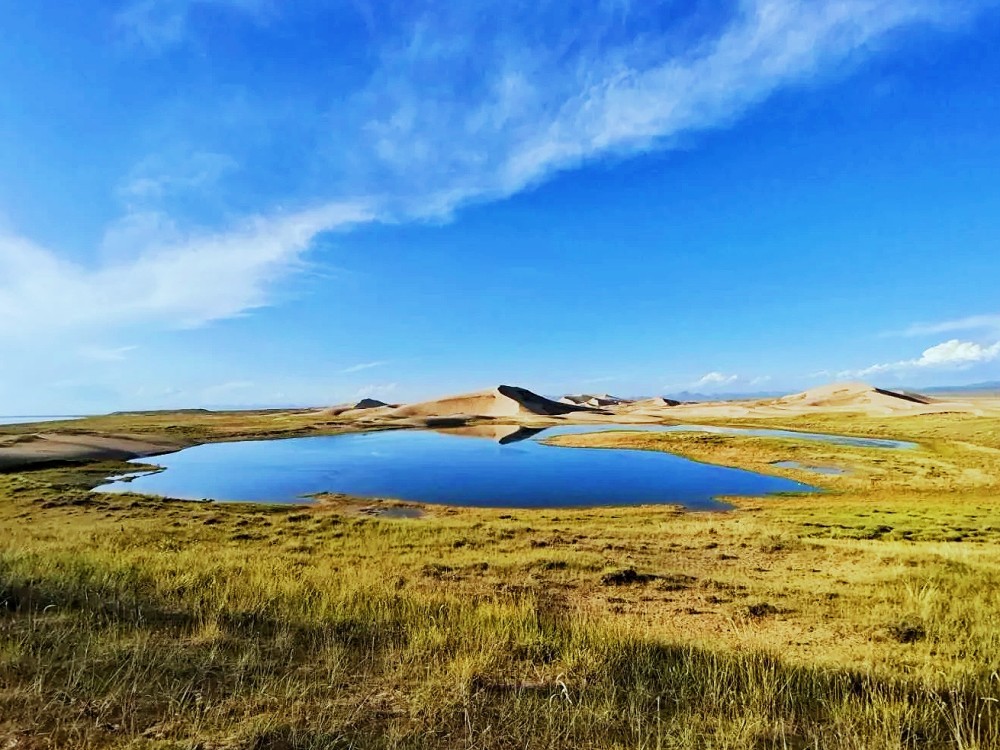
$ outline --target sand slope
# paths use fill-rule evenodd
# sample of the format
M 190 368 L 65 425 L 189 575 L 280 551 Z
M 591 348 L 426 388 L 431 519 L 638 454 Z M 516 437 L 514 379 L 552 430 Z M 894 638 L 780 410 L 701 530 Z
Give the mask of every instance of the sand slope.
M 531 415 L 542 416 L 555 416 L 573 413 L 598 412 L 592 408 L 575 404 L 561 403 L 541 396 L 523 388 L 501 384 L 497 388 L 452 396 L 404 406 L 392 410 L 385 415 L 390 418 L 403 418 L 441 416 L 515 417 Z
M 860 382 L 846 382 L 826 385 L 776 399 L 767 399 L 683 404 L 669 410 L 672 417 L 687 419 L 700 418 L 777 417 L 814 413 L 847 412 L 878 416 L 911 415 L 950 412 L 958 412 L 979 415 L 996 413 L 1000 408 L 1000 402 L 983 399 L 946 400 L 915 393 L 895 391 L 879 388 Z
M 33 464 L 111 460 L 124 460 L 167 453 L 178 450 L 182 445 L 163 439 L 152 440 L 124 435 L 105 435 L 40 433 L 31 435 L 21 435 L 8 438 L 0 438 L 0 470 Z
M 343 404 L 330 407 L 320 410 L 319 413 L 325 416 L 344 417 L 349 417 L 362 416 L 369 417 L 369 414 L 360 414 L 364 412 L 379 410 L 385 410 L 396 408 L 397 405 L 392 405 L 376 399 L 368 398 L 364 398 L 353 404 Z
M 914 405 L 927 405 L 935 403 L 934 399 L 922 395 L 898 392 L 877 388 L 861 382 L 847 382 L 827 385 L 780 398 L 777 403 L 793 406 L 806 406 L 826 409 L 848 407 L 870 407 L 894 409 L 912 409 Z

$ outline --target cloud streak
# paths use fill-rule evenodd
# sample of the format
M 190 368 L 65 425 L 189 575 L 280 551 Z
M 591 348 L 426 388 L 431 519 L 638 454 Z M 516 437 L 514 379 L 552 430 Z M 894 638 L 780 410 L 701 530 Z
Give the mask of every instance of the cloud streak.
M 345 368 L 340 371 L 341 374 L 348 374 L 360 372 L 386 365 L 388 361 L 371 361 L 373 362 L 361 363 Z

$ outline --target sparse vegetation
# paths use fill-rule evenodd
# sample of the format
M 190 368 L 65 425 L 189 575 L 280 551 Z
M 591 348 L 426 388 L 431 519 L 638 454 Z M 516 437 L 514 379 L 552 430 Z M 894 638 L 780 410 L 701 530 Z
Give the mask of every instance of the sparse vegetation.
M 421 519 L 370 516 L 335 498 L 313 508 L 172 502 L 134 496 L 98 496 L 87 489 L 122 466 L 110 464 L 0 475 L 0 748 L 285 749 L 347 747 L 885 748 L 990 748 L 1000 746 L 1000 512 L 1000 432 L 969 417 L 937 415 L 893 420 L 894 437 L 918 439 L 919 451 L 895 452 L 730 436 L 630 435 L 634 447 L 677 451 L 695 458 L 779 472 L 826 488 L 824 495 L 734 500 L 740 510 L 727 514 L 683 513 L 668 507 L 517 511 L 429 508 Z M 876 420 L 823 417 L 792 424 L 803 429 L 880 434 Z M 788 458 L 851 468 L 846 476 L 764 468 L 773 460 Z M 622 445 L 622 433 L 571 439 Z

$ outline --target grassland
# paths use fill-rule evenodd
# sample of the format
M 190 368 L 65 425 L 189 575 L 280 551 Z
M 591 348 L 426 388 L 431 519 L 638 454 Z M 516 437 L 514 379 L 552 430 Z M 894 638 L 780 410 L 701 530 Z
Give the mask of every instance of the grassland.
M 340 747 L 451 748 L 1000 748 L 1000 423 L 956 414 L 875 419 L 843 415 L 798 418 L 781 427 L 917 440 L 917 451 L 879 451 L 792 441 L 685 433 L 609 433 L 558 439 L 593 448 L 613 446 L 676 452 L 700 460 L 781 473 L 825 488 L 824 494 L 734 500 L 735 513 L 696 514 L 665 507 L 513 512 L 428 507 L 422 519 L 370 517 L 349 500 L 302 508 L 204 504 L 89 493 L 89 488 L 122 466 L 108 463 L 0 475 L 0 748 L 290 749 Z M 191 441 L 270 434 L 275 415 L 213 417 L 194 414 L 117 417 L 113 429 L 180 435 Z M 284 435 L 337 430 L 297 414 L 276 417 Z M 841 477 L 775 468 L 773 460 L 849 468 Z

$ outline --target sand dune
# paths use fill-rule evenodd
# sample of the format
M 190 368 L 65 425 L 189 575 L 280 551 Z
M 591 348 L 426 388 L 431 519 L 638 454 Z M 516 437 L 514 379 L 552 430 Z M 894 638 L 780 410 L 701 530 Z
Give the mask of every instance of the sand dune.
M 367 398 L 363 398 L 354 405 L 353 409 L 361 410 L 391 406 L 385 402 L 375 399 Z
M 912 409 L 914 405 L 928 405 L 936 402 L 933 398 L 917 394 L 898 392 L 877 388 L 861 382 L 847 382 L 831 384 L 780 398 L 778 402 L 783 404 L 824 408 L 839 408 L 851 406 L 872 406 L 880 408 L 901 409 Z
M 791 411 L 860 412 L 873 415 L 918 414 L 949 412 L 961 412 L 975 414 L 984 414 L 996 408 L 996 404 L 984 399 L 970 399 L 952 400 L 933 398 L 922 394 L 884 389 L 858 382 L 830 384 L 781 398 L 757 407 L 764 411 L 772 410 L 779 414 Z
M 319 413 L 325 416 L 345 417 L 360 416 L 359 412 L 366 412 L 372 410 L 383 410 L 395 408 L 398 405 L 393 405 L 376 399 L 364 398 L 353 404 L 342 404 L 322 409 Z
M 454 415 L 472 415 L 482 417 L 518 417 L 531 415 L 542 416 L 556 416 L 579 412 L 596 412 L 592 408 L 575 404 L 558 402 L 541 396 L 523 388 L 505 385 L 501 385 L 493 389 L 446 397 L 439 399 L 399 407 L 388 412 L 385 416 L 391 418 L 403 418 Z
M 174 442 L 161 439 L 154 440 L 124 435 L 108 435 L 66 434 L 47 433 L 0 438 L 0 470 L 31 464 L 96 461 L 101 460 L 124 460 L 167 453 L 177 450 L 182 446 Z
M 898 416 L 950 412 L 956 412 L 980 415 L 997 413 L 1000 409 L 1000 400 L 978 399 L 949 400 L 934 398 L 922 394 L 878 388 L 862 382 L 848 382 L 825 385 L 781 398 L 684 404 L 670 409 L 671 417 L 685 419 L 708 418 L 771 417 L 795 416 L 801 414 L 839 412 L 859 413 L 874 416 Z

